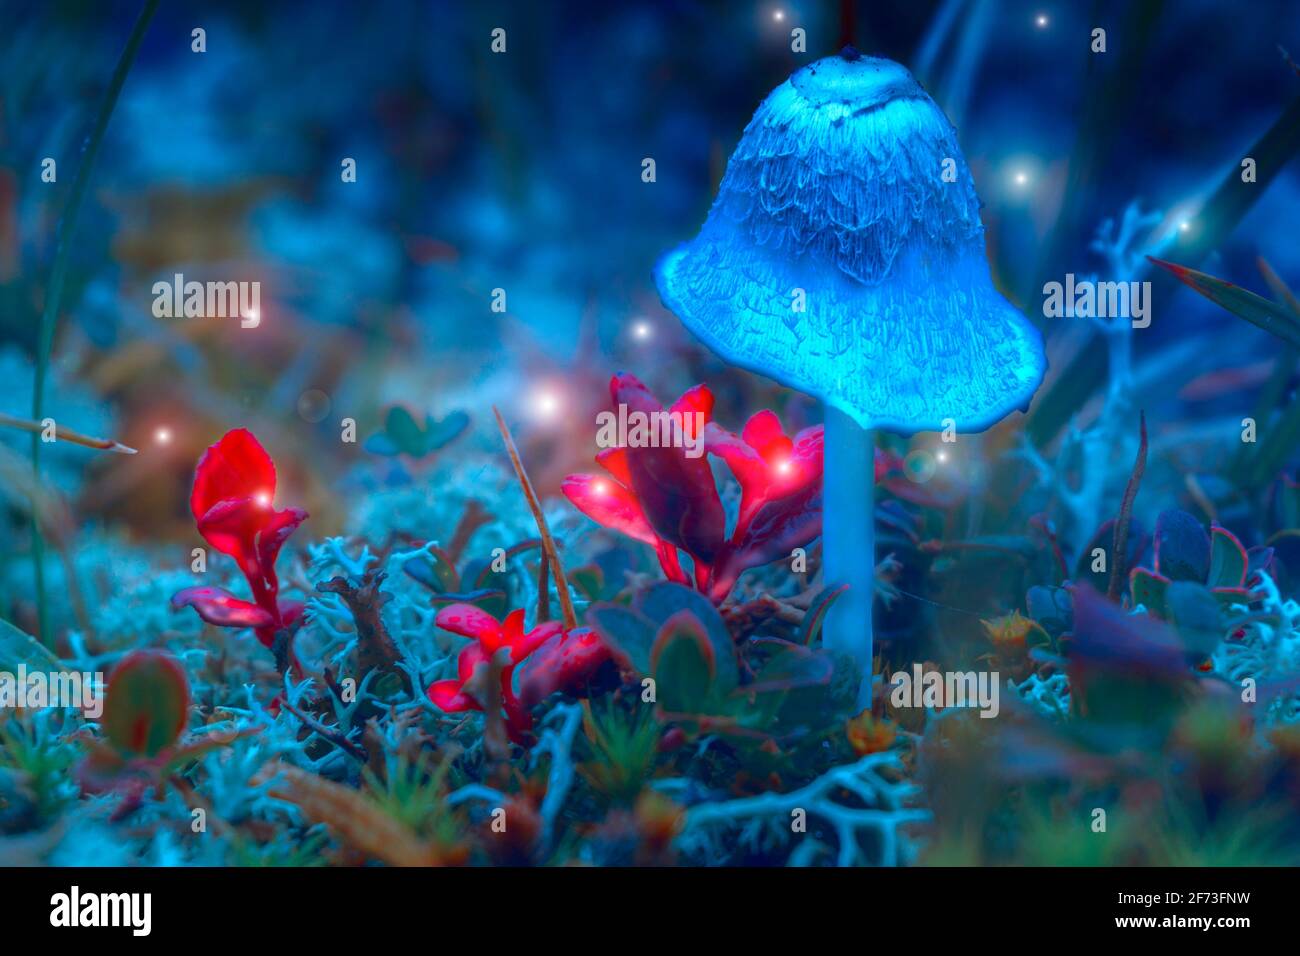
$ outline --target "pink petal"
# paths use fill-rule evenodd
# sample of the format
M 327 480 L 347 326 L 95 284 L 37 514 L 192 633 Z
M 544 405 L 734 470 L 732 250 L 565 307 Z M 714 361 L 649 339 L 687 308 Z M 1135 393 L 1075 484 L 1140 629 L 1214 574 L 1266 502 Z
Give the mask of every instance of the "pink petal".
M 523 630 L 525 613 L 521 607 L 512 611 L 506 617 L 500 630 L 498 639 L 493 642 L 484 641 L 484 648 L 489 654 L 493 653 L 502 646 L 509 647 L 512 651 L 512 660 L 518 659 L 513 652 L 522 642 L 524 634 Z
M 462 692 L 460 683 L 455 680 L 444 680 L 433 683 L 427 690 L 427 695 L 433 704 L 448 714 L 481 709 L 473 699 Z
M 269 612 L 248 601 L 237 598 L 224 588 L 203 586 L 187 588 L 176 593 L 170 600 L 174 610 L 187 606 L 193 607 L 204 622 L 220 626 L 238 628 L 248 627 L 259 628 L 274 625 L 274 619 Z
M 695 434 L 696 413 L 702 413 L 702 422 L 706 424 L 709 422 L 714 404 L 714 397 L 710 390 L 705 385 L 701 384 L 688 389 L 670 408 L 670 412 L 681 413 L 686 433 L 688 438 L 693 438 Z
M 458 679 L 461 684 L 468 682 L 473 676 L 474 672 L 480 665 L 488 662 L 489 657 L 480 644 L 474 643 L 464 647 L 460 653 L 457 660 L 458 674 Z
M 635 376 L 629 373 L 619 373 L 611 378 L 610 387 L 611 398 L 614 405 L 625 404 L 647 410 L 662 410 L 662 404 L 651 394 L 646 386 Z
M 590 475 L 570 475 L 562 482 L 562 491 L 577 509 L 603 526 L 618 531 L 635 539 L 653 545 L 659 540 L 652 530 L 633 493 L 627 488 L 611 479 Z
M 524 705 L 530 707 L 559 690 L 577 692 L 610 656 L 610 650 L 597 633 L 588 628 L 580 628 L 567 632 L 561 631 L 553 633 L 547 641 L 539 646 L 521 669 L 520 684 L 520 697 Z
M 261 578 L 256 551 L 255 538 L 269 515 L 251 498 L 220 500 L 197 520 L 197 530 L 213 548 L 234 558 L 245 576 Z
M 512 660 L 516 665 L 530 656 L 541 646 L 559 634 L 563 632 L 563 625 L 559 622 L 545 622 L 535 627 L 520 639 L 517 644 L 512 645 Z
M 279 587 L 275 569 L 275 564 L 283 544 L 294 532 L 308 516 L 307 512 L 298 508 L 289 508 L 284 510 L 272 512 L 260 531 L 257 541 L 257 554 L 262 573 L 269 587 L 273 590 Z
M 630 487 L 631 483 L 631 474 L 628 467 L 627 448 L 614 448 L 604 449 L 596 455 L 596 461 L 612 476 L 622 485 Z
M 190 501 L 192 513 L 199 520 L 221 501 L 234 498 L 254 498 L 264 494 L 268 501 L 274 495 L 276 480 L 275 466 L 269 455 L 252 433 L 245 429 L 236 429 L 229 432 L 204 452 L 197 465 Z
M 776 456 L 784 457 L 789 454 L 792 442 L 785 436 L 779 419 L 775 413 L 770 410 L 764 409 L 751 417 L 742 430 L 742 437 L 745 443 L 754 449 L 761 457 L 770 462 L 776 461 Z
M 501 624 L 489 614 L 476 606 L 462 603 L 447 606 L 438 612 L 435 621 L 438 626 L 453 633 L 485 642 L 495 642 L 499 647 Z

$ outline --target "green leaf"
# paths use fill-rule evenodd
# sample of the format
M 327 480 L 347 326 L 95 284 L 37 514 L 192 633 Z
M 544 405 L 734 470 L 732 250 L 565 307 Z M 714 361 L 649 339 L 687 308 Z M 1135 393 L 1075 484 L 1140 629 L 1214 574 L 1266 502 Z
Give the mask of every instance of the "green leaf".
M 1185 284 L 1229 312 L 1295 346 L 1300 347 L 1300 321 L 1288 309 L 1250 291 L 1202 272 L 1148 256 L 1151 262 L 1169 271 Z
M 696 714 L 713 713 L 716 698 L 716 678 L 720 672 L 719 663 L 704 627 L 689 610 L 682 610 L 663 624 L 655 637 L 650 656 L 658 703 L 667 713 Z
M 432 548 L 425 554 L 419 554 L 403 563 L 402 568 L 407 575 L 437 594 L 453 593 L 460 589 L 460 577 L 450 558 L 440 549 Z
M 190 700 L 188 680 L 183 669 L 176 659 L 160 651 L 145 650 L 131 653 L 116 666 L 109 680 L 105 698 L 102 725 L 109 742 L 123 755 L 151 758 L 175 744 L 186 727 Z
M 570 584 L 589 602 L 599 601 L 605 594 L 605 579 L 604 574 L 600 566 L 593 563 L 569 571 L 567 576 Z
M 1208 583 L 1212 588 L 1240 588 L 1245 584 L 1248 562 L 1246 552 L 1236 537 L 1226 529 L 1215 526 L 1211 532 L 1211 561 Z
M 589 606 L 585 617 L 587 624 L 596 631 L 618 659 L 642 677 L 652 676 L 651 651 L 655 640 L 656 632 L 653 622 L 638 612 L 624 606 L 610 603 L 603 603 Z
M 836 599 L 848 589 L 848 584 L 827 586 L 813 599 L 800 627 L 797 642 L 806 647 L 811 647 L 818 639 L 827 612 Z
M 28 669 L 49 672 L 61 669 L 60 661 L 37 640 L 5 620 L 0 620 L 0 671 L 15 672 L 20 664 L 25 665 Z
M 465 572 L 461 580 L 461 588 L 471 590 L 490 588 L 495 582 L 496 572 L 493 567 L 493 559 L 474 559 L 467 563 Z M 529 539 L 505 549 L 503 556 L 508 568 L 514 558 L 530 550 L 541 548 L 541 539 Z
M 741 688 L 742 692 L 761 693 L 782 692 L 804 687 L 824 685 L 830 683 L 834 668 L 832 658 L 825 652 L 811 650 L 801 645 L 772 638 L 760 638 L 751 643 L 775 650 L 757 669 L 753 683 Z
M 426 452 L 426 436 L 409 411 L 403 407 L 394 405 L 388 409 L 385 424 L 385 433 L 394 444 L 404 453 L 414 457 L 422 457 Z
M 682 611 L 688 612 L 702 628 L 710 644 L 716 662 L 719 690 L 728 694 L 740 681 L 734 641 L 723 619 L 715 607 L 705 596 L 690 588 L 670 582 L 658 582 L 637 595 L 633 606 L 658 628 Z
M 426 416 L 425 433 L 425 452 L 437 450 L 447 445 L 464 432 L 470 423 L 470 418 L 465 412 L 457 410 L 452 412 L 445 418 L 437 420 L 431 415 Z
M 1150 612 L 1162 618 L 1167 612 L 1165 600 L 1170 581 L 1144 568 L 1137 568 L 1130 575 L 1130 587 L 1132 599 L 1135 605 L 1140 604 Z
M 1219 644 L 1224 632 L 1219 613 L 1219 604 L 1208 588 L 1195 582 L 1175 581 L 1169 585 L 1166 596 L 1169 619 L 1174 626 L 1189 655 L 1201 659 L 1209 656 Z
M 732 709 L 746 726 L 770 732 L 791 732 L 803 727 L 824 727 L 831 718 L 833 704 L 830 689 L 834 674 L 834 661 L 829 653 L 773 638 L 758 638 L 751 643 L 771 653 L 757 668 L 754 681 L 734 691 L 729 700 Z
M 1248 605 L 1252 602 L 1253 596 L 1252 592 L 1246 588 L 1236 588 L 1220 587 L 1213 590 L 1213 595 L 1224 609 L 1230 608 L 1234 605 Z

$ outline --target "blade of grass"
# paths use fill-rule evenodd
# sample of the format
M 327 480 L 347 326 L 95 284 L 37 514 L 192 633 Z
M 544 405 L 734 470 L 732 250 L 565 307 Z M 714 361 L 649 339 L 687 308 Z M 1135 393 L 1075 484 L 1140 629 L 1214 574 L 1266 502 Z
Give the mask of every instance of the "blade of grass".
M 1271 374 L 1261 391 L 1252 416 L 1257 423 L 1273 423 L 1276 409 L 1284 409 L 1280 419 L 1284 422 L 1287 415 L 1300 415 L 1300 409 L 1286 409 L 1282 400 L 1295 368 L 1300 349 L 1285 344 L 1280 351 Z M 1278 429 L 1270 427 L 1258 446 L 1243 442 L 1234 457 L 1229 472 L 1236 482 L 1249 487 L 1254 478 L 1255 464 L 1273 456 L 1273 447 Z M 1277 300 L 1287 305 L 1300 323 L 1300 302 L 1262 256 L 1257 258 L 1257 266 Z
M 54 425 L 54 435 L 57 440 L 68 442 L 93 449 L 111 451 L 124 454 L 136 454 L 137 450 L 115 440 L 95 438 L 78 432 Z M 0 427 L 9 427 L 39 435 L 44 429 L 40 422 L 27 420 L 0 413 Z
M 1147 256 L 1150 262 L 1170 272 L 1185 284 L 1224 309 L 1296 347 L 1300 347 L 1300 321 L 1287 309 L 1265 298 L 1234 284 L 1188 267 Z
M 1132 473 L 1126 487 L 1119 515 L 1115 523 L 1112 556 L 1112 574 L 1108 589 L 1108 599 L 1119 602 L 1128 577 L 1127 558 L 1129 532 L 1133 507 L 1147 463 L 1148 438 L 1144 412 L 1140 412 L 1140 442 Z
M 123 85 L 152 19 L 159 5 L 159 0 L 146 0 L 111 78 L 75 177 L 59 226 L 50 277 L 44 293 L 44 304 L 39 325 L 31 418 L 39 422 L 43 416 L 44 388 L 54 340 L 59 308 L 68 268 L 70 246 L 79 213 L 99 149 Z M 38 521 L 32 521 L 32 547 L 40 639 L 47 646 L 53 646 L 53 635 L 49 633 L 44 574 L 44 541 Z M 39 485 L 41 441 L 40 434 L 33 434 L 31 455 L 33 472 Z
M 539 500 L 524 467 L 512 435 L 499 410 L 493 405 L 493 412 L 507 449 L 510 460 L 536 522 L 545 554 L 553 570 L 565 628 L 571 630 L 577 627 L 576 614 L 559 554 L 547 523 Z
M 1299 95 L 1291 101 L 1272 126 L 1241 155 L 1256 158 L 1258 171 L 1256 183 L 1243 183 L 1236 160 L 1197 216 L 1197 228 L 1190 238 L 1179 243 L 1180 258 L 1186 263 L 1197 263 L 1222 243 L 1271 183 L 1300 151 L 1300 99 Z M 1038 396 L 1026 428 L 1035 445 L 1042 447 L 1050 442 L 1105 379 L 1108 353 L 1094 334 L 1055 379 L 1056 384 Z M 1164 301 L 1172 291 L 1174 281 L 1171 277 L 1164 281 L 1153 281 L 1152 301 Z M 1038 270 L 1046 276 L 1056 270 L 1050 267 Z M 1051 255 L 1045 260 L 1052 263 L 1058 257 Z M 1084 209 L 1093 200 L 1084 199 Z
M 1264 257 L 1260 256 L 1257 260 L 1257 266 L 1273 294 L 1288 307 L 1298 323 L 1300 321 L 1300 301 L 1275 271 Z

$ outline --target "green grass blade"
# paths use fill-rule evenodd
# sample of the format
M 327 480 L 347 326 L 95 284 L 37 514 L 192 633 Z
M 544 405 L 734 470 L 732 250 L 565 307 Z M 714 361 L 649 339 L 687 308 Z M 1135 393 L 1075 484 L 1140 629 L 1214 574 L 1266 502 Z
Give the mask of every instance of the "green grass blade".
M 45 382 L 50 361 L 62 292 L 67 273 L 71 241 L 97 154 L 127 75 L 159 4 L 159 0 L 146 0 L 112 76 L 91 132 L 60 223 L 49 281 L 45 290 L 44 304 L 39 327 L 32 404 L 32 419 L 38 421 L 42 420 Z M 49 632 L 44 577 L 44 539 L 37 520 L 32 521 L 32 548 L 40 638 L 47 646 L 52 645 L 53 637 Z M 32 467 L 38 481 L 40 471 L 41 435 L 32 435 Z
M 1237 285 L 1190 268 L 1148 256 L 1149 261 L 1171 273 L 1188 286 L 1226 310 L 1294 346 L 1300 347 L 1300 321 L 1288 309 Z
M 1229 473 L 1234 482 L 1245 487 L 1255 487 L 1270 480 L 1285 461 L 1289 447 L 1280 444 L 1280 437 L 1294 430 L 1287 421 L 1288 416 L 1300 418 L 1300 408 L 1286 406 L 1283 400 L 1300 352 L 1295 346 L 1286 345 L 1280 351 L 1272 372 L 1256 402 L 1252 416 L 1263 432 L 1258 443 L 1242 443 L 1229 468 Z M 1263 257 L 1258 257 L 1257 264 L 1275 298 L 1286 305 L 1300 323 L 1300 302 Z M 1275 414 L 1277 409 L 1284 409 L 1280 417 Z
M 1257 159 L 1257 182 L 1243 183 L 1236 159 L 1219 185 L 1197 215 L 1197 227 L 1193 235 L 1179 242 L 1180 257 L 1185 262 L 1197 263 L 1222 243 L 1271 183 L 1300 151 L 1300 96 L 1296 96 L 1278 118 L 1243 155 Z M 1042 447 L 1051 441 L 1105 380 L 1108 354 L 1097 336 L 1093 337 L 1055 377 L 1055 384 L 1039 395 L 1027 425 L 1027 431 L 1035 445 Z M 1153 282 L 1152 296 L 1162 302 L 1168 289 L 1163 283 Z M 1069 270 L 1043 267 L 1038 270 L 1040 275 L 1050 275 Z M 1068 233 L 1077 230 L 1079 224 L 1071 222 L 1068 227 L 1056 226 Z M 1050 254 L 1045 261 L 1054 262 L 1058 257 Z M 1088 200 L 1084 199 L 1082 208 L 1088 208 Z

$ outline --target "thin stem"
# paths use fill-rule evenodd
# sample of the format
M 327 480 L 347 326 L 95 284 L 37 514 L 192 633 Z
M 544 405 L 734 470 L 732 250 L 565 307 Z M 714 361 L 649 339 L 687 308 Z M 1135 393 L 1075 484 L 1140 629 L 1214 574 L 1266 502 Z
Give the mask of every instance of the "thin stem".
M 116 440 L 95 438 L 78 432 L 54 425 L 54 436 L 56 440 L 68 442 L 93 449 L 111 451 L 124 454 L 136 454 L 137 450 Z M 40 421 L 31 421 L 0 413 L 0 427 L 10 427 L 38 435 L 45 431 Z
M 523 489 L 527 501 L 536 521 L 544 550 L 553 570 L 565 628 L 571 630 L 577 627 L 577 620 L 563 567 L 554 541 L 543 513 L 540 502 L 525 471 L 512 435 L 499 410 L 493 405 L 493 412 L 502 435 L 514 470 Z
M 1130 478 L 1127 484 L 1115 526 L 1112 551 L 1112 573 L 1108 589 L 1108 596 L 1111 600 L 1120 601 L 1128 576 L 1127 560 L 1128 540 L 1133 506 L 1147 462 L 1148 440 L 1144 412 L 1140 412 L 1140 438 L 1138 451 Z
M 127 75 L 159 4 L 159 0 L 146 0 L 112 76 L 93 129 L 87 141 L 84 156 L 76 174 L 59 227 L 50 278 L 46 288 L 39 329 L 32 403 L 32 419 L 39 422 L 42 418 L 45 381 L 52 350 L 60 303 L 67 272 L 71 240 L 97 154 Z M 34 520 L 32 526 L 32 551 L 34 566 L 40 639 L 48 648 L 54 639 L 48 631 L 48 611 L 46 602 L 44 572 L 44 541 L 38 522 Z M 32 469 L 39 485 L 41 436 L 34 432 L 32 439 Z

